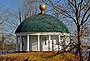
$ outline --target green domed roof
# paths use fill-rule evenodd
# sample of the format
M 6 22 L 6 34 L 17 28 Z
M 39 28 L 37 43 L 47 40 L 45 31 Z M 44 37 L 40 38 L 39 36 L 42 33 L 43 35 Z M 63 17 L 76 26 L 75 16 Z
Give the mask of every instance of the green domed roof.
M 18 27 L 15 33 L 26 32 L 61 32 L 68 33 L 69 32 L 67 28 L 64 23 L 63 23 L 56 18 L 52 16 L 45 14 L 38 14 L 40 15 L 35 15 L 28 18 L 21 23 Z

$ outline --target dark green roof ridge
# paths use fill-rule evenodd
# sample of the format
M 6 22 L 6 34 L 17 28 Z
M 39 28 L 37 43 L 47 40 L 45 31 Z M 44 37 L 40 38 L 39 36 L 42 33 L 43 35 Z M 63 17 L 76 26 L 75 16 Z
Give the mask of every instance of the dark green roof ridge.
M 17 29 L 15 33 L 26 32 L 56 32 L 69 33 L 68 29 L 64 23 L 60 21 L 56 18 L 53 16 L 45 14 L 39 14 L 37 15 L 36 15 L 29 17 L 20 24 Z

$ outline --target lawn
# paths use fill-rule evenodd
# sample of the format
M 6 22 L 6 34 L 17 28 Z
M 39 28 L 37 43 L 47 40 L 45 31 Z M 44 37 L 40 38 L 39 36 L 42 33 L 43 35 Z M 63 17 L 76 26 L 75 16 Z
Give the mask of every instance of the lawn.
M 59 54 L 55 56 L 52 56 L 56 53 L 54 52 L 29 52 L 25 53 L 15 53 L 2 55 L 0 57 L 0 61 L 79 61 L 79 60 L 78 56 L 73 55 L 75 54 L 67 53 Z

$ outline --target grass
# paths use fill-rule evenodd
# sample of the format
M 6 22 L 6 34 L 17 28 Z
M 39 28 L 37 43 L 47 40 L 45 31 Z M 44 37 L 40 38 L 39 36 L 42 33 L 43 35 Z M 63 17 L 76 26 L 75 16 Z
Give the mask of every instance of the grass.
M 59 54 L 55 56 L 51 56 L 56 53 L 50 52 L 28 52 L 26 53 L 15 53 L 2 55 L 0 57 L 0 61 L 79 61 L 79 60 L 78 56 L 76 56 L 73 54 L 69 53 Z

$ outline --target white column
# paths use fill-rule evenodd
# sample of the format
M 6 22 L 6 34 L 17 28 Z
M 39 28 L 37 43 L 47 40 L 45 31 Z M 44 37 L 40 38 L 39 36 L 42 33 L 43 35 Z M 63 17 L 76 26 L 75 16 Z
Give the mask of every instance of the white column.
M 29 51 L 29 35 L 27 35 L 27 51 Z
M 18 51 L 18 36 L 16 36 L 16 51 Z
M 50 42 L 51 40 L 51 35 L 49 35 L 48 46 L 48 50 L 53 50 L 51 48 L 52 46 Z
M 59 41 L 59 45 L 58 46 L 59 50 L 61 50 L 60 41 L 61 43 L 60 39 L 60 35 L 58 35 Z
M 38 51 L 40 51 L 40 35 L 38 35 Z
M 20 36 L 20 51 L 22 51 L 22 36 Z

